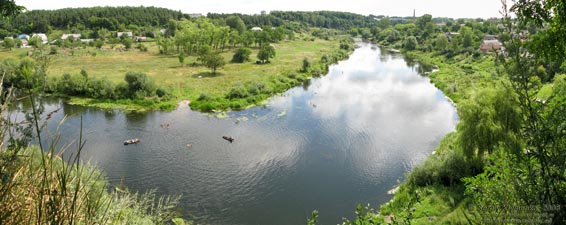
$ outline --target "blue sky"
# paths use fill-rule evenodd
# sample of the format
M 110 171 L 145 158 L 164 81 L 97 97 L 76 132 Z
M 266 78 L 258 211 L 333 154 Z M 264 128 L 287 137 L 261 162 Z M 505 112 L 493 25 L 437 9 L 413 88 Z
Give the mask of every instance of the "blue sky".
M 259 14 L 262 10 L 268 11 L 277 10 L 308 11 L 325 10 L 351 12 L 366 15 L 411 16 L 415 9 L 417 16 L 427 13 L 437 17 L 466 18 L 479 18 L 500 17 L 499 11 L 501 7 L 501 0 L 345 0 L 341 1 L 329 0 L 58 0 L 54 1 L 36 0 L 16 0 L 17 4 L 22 5 L 29 9 L 51 9 L 102 6 L 151 6 L 167 8 L 175 10 L 179 10 L 185 13 L 200 13 L 205 14 L 209 12 L 230 13 Z

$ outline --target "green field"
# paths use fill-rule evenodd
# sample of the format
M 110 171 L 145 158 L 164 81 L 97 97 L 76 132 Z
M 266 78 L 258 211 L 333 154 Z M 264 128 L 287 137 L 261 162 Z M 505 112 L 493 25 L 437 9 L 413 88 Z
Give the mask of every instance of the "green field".
M 269 64 L 257 65 L 255 61 L 258 49 L 254 47 L 248 63 L 229 63 L 234 53 L 234 49 L 227 49 L 221 52 L 227 63 L 224 67 L 218 70 L 216 74 L 212 74 L 209 69 L 201 65 L 196 60 L 196 56 L 188 56 L 185 60 L 183 65 L 179 62 L 178 55 L 159 55 L 157 45 L 151 42 L 144 43 L 148 48 L 148 52 L 142 52 L 136 49 L 124 50 L 106 45 L 100 50 L 92 47 L 82 48 L 73 50 L 60 48 L 55 55 L 51 55 L 51 60 L 47 72 L 48 76 L 59 77 L 66 73 L 73 74 L 79 74 L 81 70 L 87 71 L 89 77 L 98 79 L 105 78 L 115 83 L 124 82 L 124 76 L 127 71 L 143 72 L 153 79 L 158 86 L 164 87 L 172 92 L 174 104 L 184 99 L 192 101 L 197 99 L 203 93 L 216 97 L 224 96 L 235 86 L 243 85 L 250 82 L 262 82 L 267 83 L 279 79 L 299 70 L 305 57 L 312 62 L 318 62 L 323 54 L 331 54 L 339 49 L 339 44 L 337 40 L 325 40 L 317 39 L 313 41 L 298 40 L 290 41 L 283 41 L 273 44 L 276 50 L 276 55 Z M 136 101 L 113 100 L 96 101 L 75 98 L 72 102 L 80 104 L 108 108 L 140 109 L 149 106 L 146 104 L 141 107 L 124 106 Z M 23 57 L 33 49 L 14 49 L 10 51 L 0 51 L 0 59 L 11 56 L 16 58 Z M 150 106 L 150 108 L 160 108 L 157 106 Z

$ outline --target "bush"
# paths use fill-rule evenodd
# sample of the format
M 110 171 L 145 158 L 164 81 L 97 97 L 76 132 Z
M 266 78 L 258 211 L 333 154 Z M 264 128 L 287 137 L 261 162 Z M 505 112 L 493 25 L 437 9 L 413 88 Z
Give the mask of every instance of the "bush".
M 436 154 L 426 159 L 426 161 L 422 164 L 417 166 L 408 174 L 407 179 L 409 185 L 422 187 L 432 185 L 441 184 L 439 185 L 449 186 L 462 183 L 461 178 L 474 176 L 481 173 L 483 167 L 482 160 L 466 159 L 461 151 L 452 149 L 456 144 L 456 136 L 454 133 L 446 136 L 437 150 Z
M 303 72 L 307 72 L 308 70 L 311 66 L 311 64 L 309 60 L 307 60 L 309 59 L 305 57 L 303 60 L 303 62 L 301 71 Z
M 147 46 L 143 45 L 145 44 L 139 43 L 136 48 L 143 52 L 147 52 L 148 50 Z
M 234 63 L 242 63 L 250 60 L 250 56 L 252 52 L 251 49 L 247 48 L 238 48 L 233 56 L 232 61 Z
M 240 85 L 240 86 L 233 87 L 229 92 L 227 96 L 228 99 L 243 98 L 245 98 L 250 95 L 249 94 L 245 87 Z
M 153 95 L 155 88 L 155 84 L 146 74 L 137 72 L 128 72 L 125 76 L 125 80 L 127 83 L 127 87 L 128 91 L 127 93 L 129 97 L 140 98 L 151 96 Z
M 58 50 L 57 46 L 51 46 L 50 50 L 50 54 L 53 55 L 57 54 L 57 50 Z
M 162 87 L 160 87 L 156 89 L 156 95 L 161 98 L 162 97 L 166 96 L 167 94 L 168 96 L 168 91 L 164 88 Z
M 214 99 L 209 95 L 205 93 L 201 93 L 197 99 L 199 101 L 209 101 Z
M 405 49 L 410 51 L 413 50 L 417 49 L 418 42 L 417 41 L 416 37 L 412 36 L 410 36 L 406 38 L 405 39 L 403 42 L 403 46 Z

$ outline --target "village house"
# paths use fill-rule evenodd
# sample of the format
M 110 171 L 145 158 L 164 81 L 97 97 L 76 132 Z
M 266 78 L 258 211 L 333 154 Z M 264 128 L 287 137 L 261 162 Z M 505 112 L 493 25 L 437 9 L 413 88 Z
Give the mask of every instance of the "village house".
M 65 40 L 70 37 L 72 37 L 74 39 L 80 39 L 82 35 L 80 34 L 64 34 L 61 36 L 61 40 Z
M 134 38 L 135 42 L 147 42 L 147 37 L 143 36 L 137 36 Z
M 26 34 L 21 34 L 17 36 L 17 39 L 24 40 L 22 39 L 29 40 L 30 38 L 30 36 Z
M 502 49 L 503 45 L 499 40 L 498 40 L 496 35 L 486 35 L 482 41 L 480 45 L 480 50 L 484 52 L 492 51 L 494 50 L 498 51 Z
M 123 36 L 124 34 L 126 37 L 133 38 L 133 33 L 131 32 L 117 32 L 117 37 L 119 38 Z
M 37 34 L 33 34 L 32 37 L 33 38 L 37 37 L 41 39 L 43 44 L 47 44 L 48 42 L 48 38 L 46 34 L 42 33 L 35 33 Z
M 454 36 L 456 36 L 460 34 L 457 32 L 446 32 L 445 34 L 449 42 L 451 42 Z
M 262 31 L 262 28 L 260 27 L 253 27 L 252 26 L 251 31 L 255 31 L 260 32 Z
M 191 13 L 193 14 L 188 14 L 190 18 L 195 18 L 204 17 L 204 15 L 200 13 Z
M 26 34 L 21 34 L 17 36 L 17 39 L 20 40 L 21 45 L 18 46 L 22 48 L 27 48 L 31 46 L 28 46 L 28 42 L 30 38 L 30 36 Z

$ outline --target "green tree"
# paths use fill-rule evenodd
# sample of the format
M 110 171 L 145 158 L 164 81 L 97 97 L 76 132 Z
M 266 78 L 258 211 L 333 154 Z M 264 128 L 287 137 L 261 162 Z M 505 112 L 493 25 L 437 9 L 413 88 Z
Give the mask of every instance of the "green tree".
M 391 21 L 389 17 L 385 17 L 380 19 L 377 21 L 377 26 L 383 30 L 389 28 L 391 25 Z
M 104 28 L 97 30 L 97 34 L 100 39 L 105 40 L 110 36 L 110 31 L 108 29 Z
M 503 148 L 491 158 L 483 173 L 473 178 L 466 179 L 467 191 L 473 197 L 476 204 L 495 205 L 526 205 L 538 207 L 546 211 L 535 211 L 535 213 L 549 212 L 552 224 L 566 224 L 566 209 L 562 207 L 547 207 L 566 204 L 566 169 L 564 165 L 566 158 L 566 136 L 564 132 L 566 121 L 563 112 L 566 105 L 566 76 L 560 75 L 555 77 L 553 83 L 549 85 L 552 91 L 543 91 L 543 86 L 537 73 L 541 64 L 548 66 L 563 61 L 565 43 L 563 22 L 566 17 L 562 12 L 566 5 L 563 1 L 547 1 L 521 0 L 515 1 L 511 9 L 516 11 L 518 23 L 512 20 L 508 14 L 506 2 L 502 0 L 504 16 L 503 21 L 510 38 L 505 44 L 506 50 L 506 57 L 499 58 L 509 79 L 509 85 L 515 93 L 520 114 L 520 125 L 517 136 L 521 144 L 520 151 L 508 151 L 508 148 Z M 521 39 L 520 29 L 516 24 L 524 24 L 534 21 L 541 32 L 525 41 Z M 480 217 L 484 217 L 486 213 L 479 212 Z
M 232 61 L 232 62 L 237 63 L 242 63 L 250 60 L 250 56 L 252 52 L 251 49 L 247 48 L 238 48 L 233 56 Z
M 4 40 L 3 44 L 2 42 L 4 48 L 6 48 L 10 50 L 11 51 L 15 46 L 15 42 L 13 38 L 9 37 L 5 37 Z
M 174 49 L 174 44 L 172 39 L 171 38 L 167 38 L 162 37 L 158 38 L 157 42 L 159 49 L 159 53 L 165 55 L 172 54 Z
M 421 36 L 422 40 L 427 39 L 434 31 L 434 24 L 432 21 L 432 16 L 429 14 L 425 14 L 417 19 L 416 22 L 417 27 L 421 34 Z
M 412 36 L 407 36 L 403 42 L 403 47 L 407 50 L 415 50 L 417 47 L 418 43 L 416 37 Z
M 226 63 L 223 57 L 218 53 L 209 53 L 205 58 L 204 62 L 207 68 L 211 69 L 212 73 L 215 74 L 217 69 L 225 65 Z
M 123 43 L 126 49 L 131 49 L 132 45 L 133 42 L 131 38 L 127 37 L 125 37 L 122 41 L 122 45 Z
M 184 52 L 181 52 L 178 57 L 178 59 L 182 67 L 184 64 L 184 62 L 186 57 Z
M 128 72 L 125 76 L 125 80 L 127 84 L 127 95 L 132 98 L 141 98 L 149 96 L 152 96 L 155 90 L 155 85 L 153 81 L 145 73 L 133 72 Z
M 6 18 L 13 17 L 19 14 L 25 10 L 26 8 L 22 6 L 16 5 L 15 1 L 13 0 L 0 0 L 0 18 Z
M 226 25 L 227 25 L 232 29 L 236 30 L 239 34 L 243 33 L 246 29 L 246 26 L 243 20 L 238 16 L 230 16 L 226 18 Z
M 104 44 L 104 41 L 100 40 L 96 40 L 94 43 L 94 44 L 97 49 L 101 49 Z
M 499 88 L 495 89 L 483 89 L 476 93 L 468 100 L 461 103 L 459 109 L 459 114 L 461 121 L 458 125 L 459 142 L 462 149 L 467 157 L 471 158 L 476 156 L 483 157 L 485 152 L 492 153 L 499 147 L 503 146 L 511 151 L 516 152 L 520 150 L 518 146 L 516 134 L 519 130 L 522 116 L 519 111 L 517 98 L 515 93 L 510 88 Z
M 537 55 L 542 58 L 546 58 L 548 61 L 563 62 L 566 60 L 566 28 L 564 24 L 566 20 L 566 15 L 564 12 L 566 5 L 563 1 L 558 1 L 554 0 L 548 1 L 524 0 L 513 1 L 515 2 L 511 9 L 511 10 L 516 13 L 520 20 L 524 24 L 530 24 L 540 29 L 545 32 L 539 32 L 530 39 L 530 46 L 529 51 Z
M 303 72 L 307 72 L 311 65 L 310 60 L 309 62 L 308 58 L 305 57 L 303 60 L 302 68 L 301 71 Z
M 462 27 L 461 27 L 459 31 L 461 39 L 462 40 L 461 43 L 463 47 L 464 48 L 473 47 L 473 33 L 469 27 L 464 26 Z
M 35 48 L 40 48 L 43 44 L 42 39 L 38 37 L 34 37 L 29 40 L 28 45 L 29 45 Z
M 208 59 L 208 58 L 212 52 L 211 47 L 208 45 L 203 45 L 199 47 L 197 51 L 197 60 L 205 64 Z
M 438 34 L 434 41 L 434 46 L 435 50 L 436 50 L 443 53 L 447 50 L 449 46 L 449 42 L 447 36 L 443 34 Z
M 276 54 L 275 49 L 272 45 L 268 44 L 264 44 L 258 53 L 257 58 L 263 62 L 261 63 L 269 63 L 271 58 L 275 57 Z

